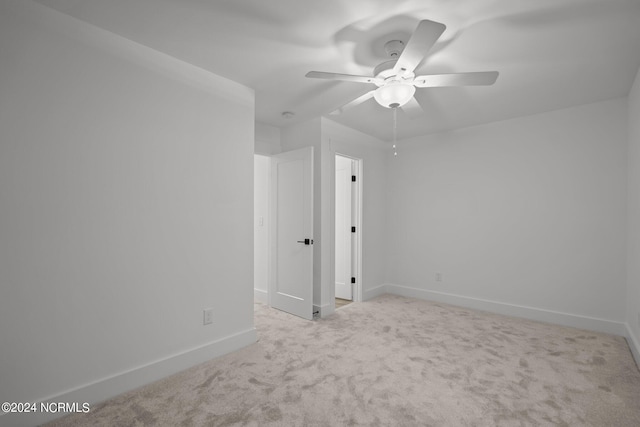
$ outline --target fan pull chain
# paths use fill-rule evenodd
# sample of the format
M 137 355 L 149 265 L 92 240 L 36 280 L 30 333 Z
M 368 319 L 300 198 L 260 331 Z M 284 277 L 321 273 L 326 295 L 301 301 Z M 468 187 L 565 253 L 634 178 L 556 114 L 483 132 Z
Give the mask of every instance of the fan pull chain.
M 393 143 L 392 147 L 394 151 L 394 156 L 397 156 L 397 148 L 396 150 L 397 144 L 397 107 L 396 107 L 394 108 L 393 109 Z

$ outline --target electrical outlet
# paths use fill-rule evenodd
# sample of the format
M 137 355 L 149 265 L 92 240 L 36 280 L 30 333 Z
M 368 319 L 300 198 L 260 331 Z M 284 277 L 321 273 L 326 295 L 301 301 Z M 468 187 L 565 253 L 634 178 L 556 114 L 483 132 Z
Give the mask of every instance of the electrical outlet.
M 435 279 L 437 282 L 441 282 L 443 281 L 443 277 L 442 273 L 438 272 L 436 273 L 435 274 Z
M 209 308 L 210 309 L 204 309 L 203 312 L 203 325 L 213 324 L 213 309 Z

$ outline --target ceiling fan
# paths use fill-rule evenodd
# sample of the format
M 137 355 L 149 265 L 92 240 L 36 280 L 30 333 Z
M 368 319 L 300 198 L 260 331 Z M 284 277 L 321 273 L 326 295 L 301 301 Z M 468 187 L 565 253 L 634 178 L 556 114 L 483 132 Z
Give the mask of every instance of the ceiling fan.
M 391 59 L 383 62 L 374 68 L 373 77 L 314 71 L 307 73 L 305 77 L 323 79 L 347 81 L 359 83 L 375 84 L 376 88 L 353 100 L 329 114 L 339 114 L 364 102 L 373 97 L 383 107 L 396 109 L 401 108 L 409 117 L 414 118 L 422 114 L 422 108 L 414 97 L 416 88 L 458 86 L 491 85 L 496 81 L 499 73 L 495 71 L 442 74 L 416 76 L 414 71 L 421 62 L 426 54 L 436 42 L 446 28 L 444 24 L 428 20 L 421 20 L 406 45 L 401 40 L 392 40 L 386 43 L 384 47 Z

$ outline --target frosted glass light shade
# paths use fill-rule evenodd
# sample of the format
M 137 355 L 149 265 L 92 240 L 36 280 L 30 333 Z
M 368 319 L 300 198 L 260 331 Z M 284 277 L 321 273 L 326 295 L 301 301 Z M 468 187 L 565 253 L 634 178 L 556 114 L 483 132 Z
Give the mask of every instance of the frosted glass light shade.
M 374 97 L 377 102 L 384 107 L 389 108 L 394 108 L 399 107 L 407 103 L 413 96 L 416 90 L 414 85 L 401 82 L 390 82 L 385 85 L 377 89 L 374 93 Z

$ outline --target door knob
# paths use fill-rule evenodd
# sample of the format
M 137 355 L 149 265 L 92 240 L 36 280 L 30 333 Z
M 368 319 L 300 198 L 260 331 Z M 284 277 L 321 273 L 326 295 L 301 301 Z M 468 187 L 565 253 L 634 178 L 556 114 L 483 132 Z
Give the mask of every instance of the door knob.
M 313 244 L 313 240 L 311 239 L 305 238 L 307 239 L 305 239 L 301 241 L 297 241 L 298 243 L 302 243 L 306 245 L 308 245 Z

